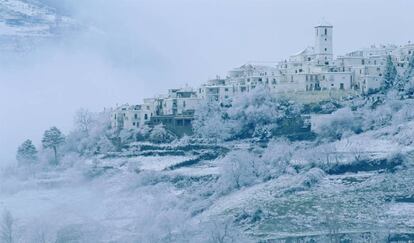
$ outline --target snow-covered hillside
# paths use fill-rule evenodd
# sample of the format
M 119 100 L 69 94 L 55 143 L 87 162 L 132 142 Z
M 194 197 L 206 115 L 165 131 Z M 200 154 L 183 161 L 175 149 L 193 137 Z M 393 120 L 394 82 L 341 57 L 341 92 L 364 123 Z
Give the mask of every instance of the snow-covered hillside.
M 56 10 L 45 5 L 35 0 L 0 0 L 0 50 L 5 51 L 17 51 L 27 50 L 31 48 L 33 44 L 45 39 L 55 37 L 68 30 L 76 28 L 76 22 L 72 19 L 68 17 L 60 15 Z

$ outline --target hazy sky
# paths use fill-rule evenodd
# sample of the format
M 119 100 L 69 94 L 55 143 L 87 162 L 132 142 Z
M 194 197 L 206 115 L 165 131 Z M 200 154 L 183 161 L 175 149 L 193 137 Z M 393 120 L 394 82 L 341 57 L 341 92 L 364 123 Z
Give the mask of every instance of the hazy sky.
M 325 0 L 291 0 L 287 1 L 265 0 L 212 0 L 208 1 L 186 0 L 150 0 L 146 1 L 130 0 L 43 0 L 69 15 L 83 25 L 85 30 L 66 36 L 61 40 L 40 46 L 28 54 L 7 56 L 0 53 L 0 147 L 0 158 L 4 161 L 13 159 L 16 148 L 25 138 L 31 138 L 38 144 L 44 130 L 55 124 L 66 132 L 71 128 L 73 114 L 78 108 L 83 107 L 95 111 L 122 103 L 138 103 L 145 97 L 164 92 L 168 89 L 186 84 L 197 85 L 218 74 L 225 75 L 227 70 L 249 61 L 279 61 L 313 43 L 314 27 L 323 17 L 334 25 L 334 53 L 340 54 L 376 43 L 387 43 L 404 44 L 414 39 L 414 30 L 411 26 L 414 22 L 414 0 Z

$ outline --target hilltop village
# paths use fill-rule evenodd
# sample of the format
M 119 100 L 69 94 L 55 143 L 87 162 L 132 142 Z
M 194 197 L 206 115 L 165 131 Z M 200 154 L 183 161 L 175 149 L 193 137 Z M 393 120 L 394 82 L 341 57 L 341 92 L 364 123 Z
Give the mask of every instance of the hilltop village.
M 364 94 L 380 89 L 383 84 L 383 75 L 386 67 L 387 59 L 392 60 L 398 72 L 403 72 L 405 66 L 407 66 L 411 55 L 414 54 L 414 44 L 410 43 L 402 46 L 390 45 L 371 46 L 371 47 L 353 51 L 341 56 L 334 58 L 333 47 L 333 26 L 327 22 L 315 26 L 315 42 L 313 46 L 308 47 L 301 51 L 280 62 L 271 64 L 261 64 L 249 63 L 229 71 L 227 77 L 223 78 L 218 77 L 203 84 L 197 88 L 187 87 L 168 90 L 168 94 L 144 99 L 143 104 L 135 105 L 123 105 L 112 109 L 111 122 L 112 128 L 120 130 L 124 129 L 128 130 L 146 125 L 162 124 L 177 134 L 182 134 L 191 131 L 191 124 L 198 105 L 204 100 L 216 101 L 222 103 L 230 100 L 235 96 L 252 90 L 257 86 L 264 86 L 276 95 L 292 94 L 299 96 L 306 94 L 310 94 L 316 97 L 325 97 L 334 93 L 341 96 L 352 94 Z

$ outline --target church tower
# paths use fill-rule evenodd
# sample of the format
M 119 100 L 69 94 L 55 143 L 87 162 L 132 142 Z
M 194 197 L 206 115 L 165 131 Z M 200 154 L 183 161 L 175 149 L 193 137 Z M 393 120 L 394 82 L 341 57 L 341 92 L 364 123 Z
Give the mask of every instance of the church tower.
M 315 60 L 317 64 L 322 65 L 328 65 L 332 64 L 333 58 L 333 26 L 328 23 L 324 22 L 315 27 Z

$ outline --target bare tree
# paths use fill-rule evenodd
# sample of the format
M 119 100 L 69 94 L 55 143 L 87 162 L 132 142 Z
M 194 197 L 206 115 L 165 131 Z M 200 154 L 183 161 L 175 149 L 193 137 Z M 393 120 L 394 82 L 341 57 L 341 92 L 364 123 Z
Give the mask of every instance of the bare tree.
M 244 237 L 238 229 L 233 226 L 231 218 L 221 220 L 212 222 L 210 225 L 209 230 L 210 228 L 209 235 L 209 242 L 216 243 L 227 243 L 246 242 L 250 242 L 249 238 Z
M 77 111 L 75 115 L 74 121 L 76 128 L 80 130 L 82 132 L 89 133 L 89 131 L 91 128 L 93 121 L 93 114 L 89 111 L 86 109 L 81 109 Z
M 14 231 L 13 233 L 14 225 L 14 220 L 10 211 L 6 210 L 3 213 L 0 224 L 0 236 L 1 242 L 7 243 L 11 243 L 14 242 Z

